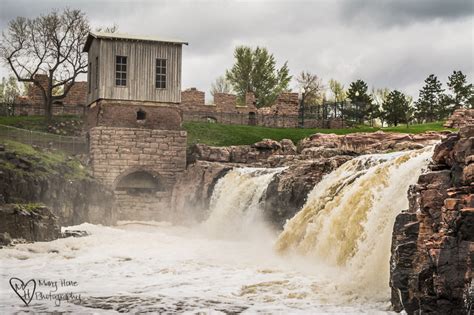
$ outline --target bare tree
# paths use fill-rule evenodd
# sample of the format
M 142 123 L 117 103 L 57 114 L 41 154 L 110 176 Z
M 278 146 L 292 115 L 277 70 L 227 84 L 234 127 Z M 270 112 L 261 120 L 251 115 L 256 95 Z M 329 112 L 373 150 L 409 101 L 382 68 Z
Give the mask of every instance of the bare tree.
M 53 102 L 64 98 L 74 83 L 78 75 L 87 72 L 87 56 L 82 51 L 90 27 L 84 13 L 78 10 L 65 9 L 62 13 L 54 12 L 31 19 L 19 17 L 9 22 L 7 31 L 2 33 L 1 54 L 2 59 L 10 66 L 18 81 L 32 83 L 42 91 L 44 102 L 44 108 L 48 118 L 52 119 L 52 106 Z M 39 74 L 48 74 L 48 85 L 43 87 L 35 76 Z M 52 91 L 56 91 L 62 87 L 62 93 L 57 95 Z
M 112 26 L 103 26 L 95 28 L 96 32 L 111 33 L 117 33 L 118 31 L 118 25 L 114 23 Z
M 219 76 L 211 85 L 211 89 L 210 92 L 212 96 L 217 93 L 232 93 L 232 86 L 228 80 L 223 76 Z
M 298 76 L 296 80 L 300 89 L 304 89 L 304 95 L 305 103 L 309 105 L 315 105 L 321 103 L 323 98 L 323 93 L 325 88 L 323 84 L 321 79 L 315 74 L 306 71 L 302 71 Z

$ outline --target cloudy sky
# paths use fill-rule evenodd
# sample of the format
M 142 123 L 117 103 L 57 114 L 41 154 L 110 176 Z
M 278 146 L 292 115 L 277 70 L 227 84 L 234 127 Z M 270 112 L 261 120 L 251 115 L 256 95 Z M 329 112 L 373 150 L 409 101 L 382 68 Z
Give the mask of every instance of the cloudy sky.
M 453 70 L 460 70 L 467 74 L 470 81 L 474 80 L 474 0 L 363 0 L 271 1 L 235 1 L 217 0 L 213 1 L 103 0 L 0 0 L 0 28 L 4 30 L 9 20 L 18 16 L 34 17 L 62 7 L 79 8 L 86 13 L 93 27 L 117 24 L 121 33 L 178 38 L 190 42 L 183 50 L 183 88 L 196 87 L 202 90 L 209 90 L 211 82 L 233 65 L 233 51 L 236 45 L 264 46 L 275 55 L 278 65 L 287 60 L 292 75 L 296 75 L 303 70 L 318 74 L 326 83 L 331 77 L 341 81 L 347 86 L 353 79 L 363 79 L 371 86 L 399 89 L 416 97 L 428 74 L 434 73 L 444 82 Z M 0 75 L 8 75 L 8 68 L 3 66 Z

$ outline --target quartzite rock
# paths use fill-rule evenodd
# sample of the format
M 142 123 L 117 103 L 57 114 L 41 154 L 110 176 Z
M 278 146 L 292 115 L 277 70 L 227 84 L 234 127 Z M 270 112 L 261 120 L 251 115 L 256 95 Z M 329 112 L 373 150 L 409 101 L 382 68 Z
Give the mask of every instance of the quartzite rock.
M 460 130 L 459 135 L 455 134 L 451 135 L 436 147 L 433 156 L 433 162 L 430 167 L 431 171 L 420 176 L 417 184 L 411 187 L 408 192 L 409 209 L 398 215 L 395 222 L 392 240 L 391 270 L 390 285 L 392 289 L 392 305 L 396 311 L 404 310 L 409 314 L 466 314 L 469 301 L 469 289 L 472 282 L 472 268 L 474 259 L 474 189 L 472 173 L 474 160 L 471 158 L 474 150 L 474 126 L 469 126 Z

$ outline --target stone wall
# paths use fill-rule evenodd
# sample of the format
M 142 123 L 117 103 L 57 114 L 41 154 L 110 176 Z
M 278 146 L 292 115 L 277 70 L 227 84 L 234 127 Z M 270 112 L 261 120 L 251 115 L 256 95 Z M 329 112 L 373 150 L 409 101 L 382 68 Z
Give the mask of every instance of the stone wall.
M 99 126 L 90 129 L 90 158 L 94 177 L 99 179 L 114 190 L 117 198 L 118 214 L 118 219 L 167 219 L 172 188 L 178 174 L 184 171 L 186 164 L 186 143 L 187 135 L 185 130 L 167 130 L 111 127 Z M 151 174 L 159 181 L 162 188 L 158 191 L 149 192 L 135 191 L 124 191 L 117 188 L 117 184 L 126 176 L 139 171 L 143 171 Z
M 86 130 L 98 126 L 107 126 L 133 128 L 147 128 L 154 129 L 177 130 L 181 129 L 182 117 L 181 111 L 175 106 L 162 103 L 150 103 L 144 102 L 122 101 L 117 100 L 113 101 L 101 100 L 88 107 L 86 114 Z M 137 111 L 141 111 L 145 113 L 145 119 L 141 120 L 137 120 Z
M 451 128 L 461 128 L 470 125 L 474 125 L 474 109 L 469 109 L 461 108 L 463 109 L 458 109 L 454 111 L 454 112 L 447 120 L 444 125 L 444 127 Z
M 83 115 L 86 102 L 87 92 L 87 82 L 80 81 L 73 84 L 68 93 L 64 98 L 53 103 L 52 109 L 53 115 Z M 19 96 L 16 100 L 16 114 L 23 115 L 45 115 L 43 94 L 42 89 L 31 83 L 26 96 Z M 47 87 L 48 83 L 48 75 L 36 75 L 35 78 L 41 86 Z

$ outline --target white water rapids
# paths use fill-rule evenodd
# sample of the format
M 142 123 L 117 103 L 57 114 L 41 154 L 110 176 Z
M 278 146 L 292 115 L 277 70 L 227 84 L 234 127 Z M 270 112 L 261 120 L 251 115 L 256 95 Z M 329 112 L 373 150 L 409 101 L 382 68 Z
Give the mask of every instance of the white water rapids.
M 196 227 L 185 227 L 153 222 L 131 223 L 113 227 L 84 224 L 73 228 L 88 231 L 91 235 L 86 237 L 61 239 L 51 242 L 41 242 L 0 249 L 0 313 L 59 311 L 86 314 L 129 312 L 209 314 L 221 313 L 308 314 L 323 314 L 388 313 L 389 305 L 388 277 L 391 233 L 395 216 L 408 206 L 406 194 L 409 185 L 414 184 L 431 156 L 430 148 L 416 151 L 362 156 L 347 162 L 316 185 L 302 210 L 286 224 L 285 229 L 280 235 L 268 227 L 263 216 L 261 204 L 269 181 L 282 169 L 236 169 L 225 175 L 215 186 L 207 220 Z M 52 300 L 33 298 L 28 308 L 13 292 L 7 281 L 11 278 L 58 281 L 57 290 L 43 282 L 36 287 L 36 292 L 81 294 L 81 300 L 62 301 L 59 307 Z M 61 286 L 61 280 L 78 282 L 76 286 Z

